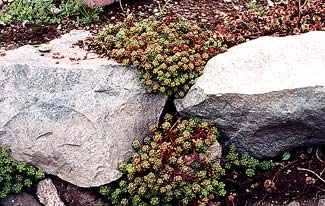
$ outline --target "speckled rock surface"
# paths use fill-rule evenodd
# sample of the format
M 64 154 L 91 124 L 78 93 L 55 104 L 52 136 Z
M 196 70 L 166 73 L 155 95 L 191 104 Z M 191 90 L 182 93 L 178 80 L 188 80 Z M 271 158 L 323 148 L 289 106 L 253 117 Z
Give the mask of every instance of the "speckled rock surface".
M 40 181 L 37 186 L 37 195 L 41 203 L 46 206 L 65 206 L 65 205 L 60 198 L 57 190 L 51 179 L 46 179 L 41 181 Z
M 119 1 L 117 0 L 85 0 L 83 1 L 86 6 L 93 7 L 99 7 L 108 5 Z
M 61 38 L 54 40 L 47 46 L 51 48 L 50 52 L 42 53 L 32 46 L 26 46 L 10 51 L 0 59 L 0 146 L 7 146 L 12 150 L 12 155 L 15 159 L 29 163 L 80 187 L 87 187 L 103 185 L 119 178 L 121 174 L 117 169 L 117 163 L 126 160 L 132 151 L 131 142 L 135 139 L 141 139 L 146 136 L 147 126 L 157 123 L 167 99 L 165 95 L 151 95 L 147 93 L 136 77 L 136 71 L 130 68 L 126 68 L 110 60 L 99 59 L 72 44 L 83 39 L 90 33 L 82 31 L 73 31 Z
M 324 197 L 320 199 L 319 200 L 317 206 L 325 206 L 325 201 Z
M 279 37 L 264 37 L 230 48 L 228 52 L 216 56 L 209 61 L 204 71 L 204 75 L 199 78 L 184 99 L 175 100 L 177 111 L 186 116 L 199 116 L 205 119 L 212 119 L 225 138 L 225 144 L 233 143 L 242 151 L 246 151 L 257 157 L 271 157 L 296 147 L 302 146 L 325 145 L 325 32 L 319 31 L 295 36 Z

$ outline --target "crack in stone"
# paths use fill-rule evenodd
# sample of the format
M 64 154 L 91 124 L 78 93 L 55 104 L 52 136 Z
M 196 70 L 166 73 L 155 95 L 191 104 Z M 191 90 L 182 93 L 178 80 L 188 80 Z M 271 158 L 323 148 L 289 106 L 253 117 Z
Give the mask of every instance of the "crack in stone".
M 36 136 L 36 140 L 37 140 L 42 137 L 46 137 L 54 134 L 52 132 L 48 132 L 43 134 L 42 134 L 37 137 Z

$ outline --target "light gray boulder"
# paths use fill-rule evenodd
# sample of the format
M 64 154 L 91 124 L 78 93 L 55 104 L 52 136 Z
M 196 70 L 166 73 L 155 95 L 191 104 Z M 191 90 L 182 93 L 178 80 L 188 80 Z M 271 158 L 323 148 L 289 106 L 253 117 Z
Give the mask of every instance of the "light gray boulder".
M 245 151 L 257 157 L 272 157 L 292 148 L 302 146 L 314 146 L 325 145 L 325 38 L 325 32 L 318 31 L 295 36 L 279 37 L 262 37 L 231 48 L 226 53 L 220 54 L 210 60 L 207 64 L 203 75 L 196 82 L 184 99 L 175 100 L 177 110 L 183 115 L 190 115 L 199 116 L 205 119 L 212 119 L 223 135 L 225 144 L 234 143 L 241 151 Z
M 102 185 L 118 179 L 122 175 L 117 169 L 117 164 L 128 159 L 132 150 L 131 142 L 136 139 L 142 139 L 146 135 L 148 125 L 158 123 L 159 118 L 167 99 L 165 95 L 152 95 L 147 93 L 136 77 L 136 71 L 130 68 L 126 68 L 113 61 L 98 58 L 82 49 L 73 45 L 76 41 L 84 39 L 90 33 L 82 31 L 74 31 L 58 39 L 51 41 L 49 45 L 51 53 L 42 53 L 36 48 L 29 45 L 7 52 L 6 56 L 0 58 L 0 147 L 6 146 L 11 149 L 13 158 L 29 163 L 80 187 L 88 187 Z

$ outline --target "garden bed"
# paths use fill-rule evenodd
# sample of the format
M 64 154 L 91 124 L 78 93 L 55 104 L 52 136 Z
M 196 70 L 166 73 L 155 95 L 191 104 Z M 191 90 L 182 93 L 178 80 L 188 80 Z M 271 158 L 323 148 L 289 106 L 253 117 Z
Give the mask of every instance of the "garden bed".
M 166 5 L 166 16 L 172 13 L 181 15 L 190 21 L 194 21 L 202 28 L 214 31 L 217 36 L 222 39 L 228 47 L 266 35 L 282 36 L 302 33 L 314 30 L 325 30 L 325 0 L 313 0 L 308 3 L 301 1 L 275 1 L 273 5 L 268 0 L 255 3 L 253 1 L 203 0 L 173 1 Z M 318 199 L 325 195 L 325 182 L 316 175 L 323 176 L 325 165 L 325 149 L 312 148 L 300 148 L 291 153 L 274 159 L 275 165 L 272 169 L 265 171 L 260 171 L 252 178 L 247 177 L 244 170 L 235 170 L 226 175 L 226 184 L 227 196 L 222 200 L 223 204 L 231 206 L 240 205 L 263 205 L 263 202 L 273 201 L 274 205 L 285 205 L 294 200 L 304 201 L 309 200 L 314 203 Z M 7 25 L 0 25 L 0 49 L 9 50 L 28 44 L 43 44 L 74 29 L 84 29 L 96 34 L 108 24 L 115 24 L 125 20 L 127 13 L 133 13 L 137 19 L 142 19 L 160 11 L 155 1 L 123 1 L 123 6 L 126 13 L 122 14 L 120 5 L 116 3 L 105 7 L 98 20 L 91 23 L 76 25 L 73 21 L 66 19 L 59 23 L 46 23 L 36 24 L 21 20 L 16 20 Z
M 100 20 L 90 24 L 77 26 L 73 24 L 73 22 L 68 20 L 59 24 L 52 24 L 46 23 L 42 24 L 38 24 L 27 23 L 23 21 L 15 21 L 6 26 L 0 25 L 0 48 L 13 49 L 19 46 L 27 44 L 39 44 L 50 40 L 68 32 L 73 29 L 85 29 L 96 33 L 102 29 L 106 24 L 115 24 L 122 21 L 126 18 L 126 15 L 121 12 L 121 9 L 118 3 L 113 4 L 105 7 L 100 16 Z M 213 1 L 198 0 L 200 1 L 192 0 L 188 1 L 182 0 L 180 1 L 174 1 L 168 4 L 167 3 L 168 11 L 166 12 L 172 11 L 189 19 L 198 22 L 203 28 L 214 29 L 218 23 L 222 22 L 223 19 L 219 16 L 223 12 L 235 12 L 236 10 L 244 7 L 248 1 L 241 1 L 237 3 L 225 3 L 221 0 Z M 147 1 L 143 0 L 138 1 L 132 0 L 123 1 L 124 6 L 124 10 L 135 15 L 138 18 L 145 18 L 153 14 L 158 11 L 158 5 L 152 0 Z M 261 5 L 267 5 L 262 3 L 261 3 Z

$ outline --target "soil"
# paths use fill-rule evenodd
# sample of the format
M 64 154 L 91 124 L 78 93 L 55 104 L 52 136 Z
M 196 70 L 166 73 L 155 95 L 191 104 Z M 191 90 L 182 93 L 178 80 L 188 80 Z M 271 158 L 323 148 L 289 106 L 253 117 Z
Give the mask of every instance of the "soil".
M 325 148 L 321 149 L 313 149 L 300 149 L 293 152 L 289 161 L 282 161 L 281 157 L 275 158 L 276 165 L 271 169 L 267 171 L 259 171 L 254 178 L 248 178 L 243 171 L 234 171 L 227 174 L 226 183 L 227 189 L 234 198 L 234 204 L 229 201 L 227 197 L 223 200 L 224 205 L 232 206 L 259 205 L 263 205 L 263 202 L 272 202 L 273 205 L 286 205 L 293 200 L 306 201 L 313 202 L 325 194 L 325 183 L 310 170 L 321 176 L 324 172 L 325 168 Z M 113 24 L 124 20 L 126 15 L 122 13 L 119 4 L 115 3 L 104 8 L 104 12 L 101 15 L 100 20 L 89 25 L 75 26 L 69 21 L 62 22 L 61 24 L 45 24 L 39 25 L 27 23 L 23 21 L 17 21 L 5 26 L 0 25 L 0 49 L 10 50 L 26 44 L 41 44 L 56 38 L 73 29 L 83 29 L 91 31 L 93 33 L 98 33 L 106 24 Z M 249 0 L 240 0 L 235 2 L 219 0 L 178 0 L 167 4 L 167 12 L 173 12 L 181 15 L 190 20 L 195 21 L 203 28 L 214 30 L 219 23 L 223 20 L 222 14 L 237 11 L 245 7 Z M 157 3 L 151 0 L 127 0 L 123 2 L 124 10 L 128 13 L 132 13 L 138 18 L 142 18 L 152 14 L 158 11 Z M 265 189 L 264 184 L 266 180 L 271 180 L 275 185 L 271 188 Z M 315 184 L 306 184 L 306 177 L 314 178 Z M 267 2 L 263 1 L 257 4 L 266 6 Z M 311 171 L 300 170 L 297 168 L 305 168 Z
M 309 202 L 309 204 L 305 203 L 305 205 L 317 206 L 317 200 L 325 195 L 325 182 L 316 177 L 316 175 L 311 172 L 312 171 L 321 176 L 325 170 L 325 148 L 321 149 L 310 148 L 308 149 L 299 149 L 291 153 L 291 158 L 287 161 L 282 161 L 282 157 L 275 158 L 275 165 L 272 169 L 265 171 L 260 171 L 252 178 L 248 178 L 243 172 L 245 171 L 234 171 L 227 174 L 226 188 L 235 198 L 235 205 L 253 205 L 260 206 L 267 202 L 271 202 L 277 206 L 283 205 L 287 206 L 291 201 L 297 200 L 299 202 Z M 264 186 L 265 180 L 270 180 L 274 183 L 274 187 L 268 189 Z M 312 184 L 307 184 L 309 177 L 316 182 Z M 228 200 L 228 206 L 232 206 Z M 308 169 L 310 171 L 302 170 L 300 169 Z
M 157 3 L 152 0 L 123 0 L 124 6 L 125 14 L 121 12 L 121 9 L 118 3 L 113 4 L 105 7 L 100 17 L 100 20 L 88 25 L 75 26 L 71 21 L 67 20 L 59 24 L 44 24 L 38 25 L 29 23 L 25 21 L 15 21 L 6 26 L 0 25 L 0 49 L 10 50 L 26 44 L 40 44 L 60 36 L 65 33 L 67 33 L 73 29 L 84 29 L 96 33 L 108 24 L 114 24 L 124 20 L 128 14 L 133 14 L 139 19 L 149 16 L 159 11 Z M 201 27 L 213 30 L 220 21 L 224 20 L 221 16 L 222 12 L 232 12 L 244 7 L 249 0 L 242 0 L 236 3 L 225 3 L 221 0 L 211 1 L 213 0 L 178 0 L 167 4 L 166 8 L 167 12 L 173 12 L 181 15 L 189 20 L 196 21 Z M 259 4 L 265 4 L 265 1 Z

